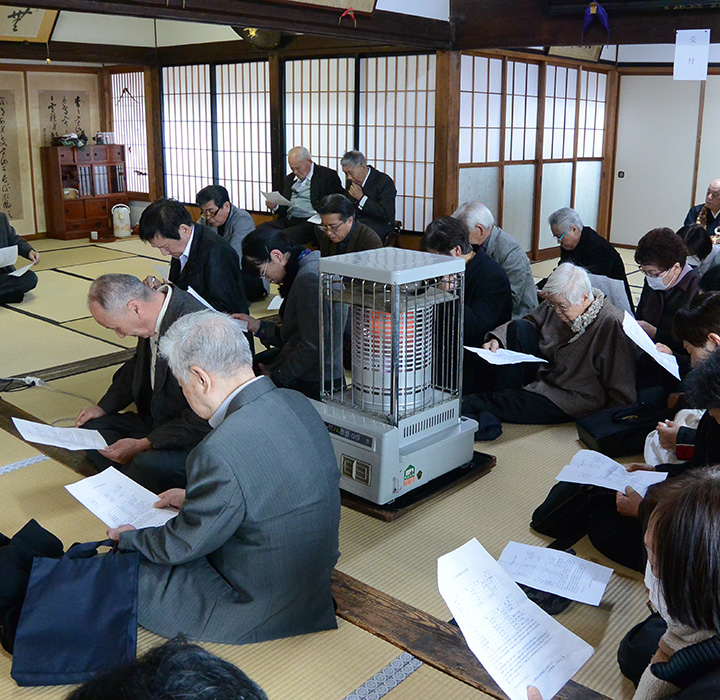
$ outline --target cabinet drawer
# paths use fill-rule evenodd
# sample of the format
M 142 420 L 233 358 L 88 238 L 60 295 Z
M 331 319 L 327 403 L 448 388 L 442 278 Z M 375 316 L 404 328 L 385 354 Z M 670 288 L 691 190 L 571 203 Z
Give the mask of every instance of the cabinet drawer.
M 102 162 L 107 161 L 108 157 L 107 146 L 103 145 L 97 145 L 91 147 L 92 157 L 93 162 Z
M 92 160 L 92 153 L 90 148 L 85 147 L 76 149 L 75 154 L 77 164 L 78 163 L 90 163 Z
M 98 218 L 87 221 L 87 227 L 93 230 L 106 229 L 110 228 L 109 219 L 107 218 Z
M 125 195 L 114 195 L 116 196 L 111 196 L 107 198 L 109 211 L 113 207 L 118 204 L 128 204 L 128 197 Z
M 87 218 L 92 218 L 106 216 L 108 215 L 108 205 L 107 200 L 103 199 L 97 200 L 87 200 L 85 203 L 85 210 Z
M 113 162 L 121 162 L 125 160 L 125 147 L 122 145 L 110 145 L 106 147 L 108 151 L 108 159 Z
M 67 220 L 78 220 L 85 219 L 85 203 L 80 200 L 63 200 L 63 204 L 64 218 Z
M 60 163 L 67 164 L 71 164 L 75 162 L 74 153 L 74 149 L 71 147 L 62 147 L 58 149 L 58 159 Z
M 73 232 L 76 231 L 87 230 L 87 222 L 83 220 L 79 221 L 65 221 L 65 230 Z

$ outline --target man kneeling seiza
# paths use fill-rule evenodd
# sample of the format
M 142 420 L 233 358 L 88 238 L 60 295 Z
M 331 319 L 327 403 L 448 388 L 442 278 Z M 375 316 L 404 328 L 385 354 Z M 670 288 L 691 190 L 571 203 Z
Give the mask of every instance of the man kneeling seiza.
M 112 465 L 121 469 L 125 474 L 155 493 L 169 488 L 186 486 L 185 461 L 189 453 L 210 430 L 210 426 L 190 409 L 177 381 L 168 368 L 167 361 L 157 353 L 158 341 L 178 318 L 205 308 L 202 304 L 187 293 L 171 285 L 165 285 L 156 290 L 149 288 L 134 276 L 122 274 L 109 274 L 99 277 L 91 286 L 88 296 L 88 306 L 97 324 L 114 331 L 120 337 L 138 337 L 136 352 L 114 375 L 111 385 L 98 404 L 84 408 L 76 419 L 76 426 L 99 431 L 108 443 L 108 448 L 100 451 L 90 450 L 88 456 L 99 471 Z M 121 412 L 134 402 L 136 411 Z
M 175 506 L 180 513 L 162 527 L 136 530 L 128 524 L 107 531 L 123 551 L 137 551 L 142 555 L 139 584 L 139 624 L 167 638 L 182 633 L 202 641 L 241 644 L 336 628 L 329 577 L 338 558 L 339 494 L 339 470 L 326 426 L 308 400 L 296 391 L 276 388 L 268 377 L 254 377 L 248 343 L 236 320 L 212 311 L 203 311 L 180 318 L 160 341 L 160 347 L 192 408 L 200 417 L 208 419 L 214 430 L 190 453 L 187 462 L 187 490 L 173 489 L 161 494 L 157 507 Z

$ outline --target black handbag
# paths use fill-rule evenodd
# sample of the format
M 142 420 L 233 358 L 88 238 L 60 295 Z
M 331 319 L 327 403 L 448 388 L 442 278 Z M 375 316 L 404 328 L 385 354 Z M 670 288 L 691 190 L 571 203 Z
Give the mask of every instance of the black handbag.
M 75 684 L 86 681 L 98 674 L 131 661 L 136 656 L 139 558 L 138 552 L 121 553 L 114 550 L 115 542 L 107 541 L 73 545 L 61 559 L 35 557 L 15 639 L 11 676 L 20 686 Z M 96 549 L 101 546 L 113 547 L 112 553 L 98 556 Z
M 639 403 L 632 406 L 610 408 L 578 418 L 576 424 L 579 438 L 589 449 L 594 450 L 613 458 L 641 454 L 643 453 L 647 435 L 656 428 L 658 422 L 668 416 L 667 409 L 659 409 L 647 403 Z

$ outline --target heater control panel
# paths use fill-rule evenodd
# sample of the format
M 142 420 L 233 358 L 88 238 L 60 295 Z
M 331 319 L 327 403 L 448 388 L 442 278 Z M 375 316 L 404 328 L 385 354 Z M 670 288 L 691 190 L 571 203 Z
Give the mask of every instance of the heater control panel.
M 335 424 L 325 421 L 325 423 L 331 435 L 337 436 L 366 447 L 370 449 L 374 449 L 374 441 L 372 437 L 363 434 Z

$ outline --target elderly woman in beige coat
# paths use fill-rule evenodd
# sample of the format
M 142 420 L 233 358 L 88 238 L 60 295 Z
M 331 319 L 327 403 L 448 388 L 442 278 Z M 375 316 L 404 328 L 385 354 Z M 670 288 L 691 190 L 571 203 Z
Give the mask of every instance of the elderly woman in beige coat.
M 585 269 L 564 262 L 551 274 L 543 290 L 544 303 L 521 319 L 507 323 L 491 331 L 486 338 L 485 348 L 494 351 L 503 348 L 520 351 L 540 357 L 547 362 L 496 367 L 488 364 L 488 372 L 496 372 L 493 392 L 466 396 L 463 400 L 463 415 L 475 416 L 487 410 L 503 422 L 538 424 L 562 423 L 607 407 L 634 403 L 636 399 L 635 386 L 635 348 L 622 329 L 623 312 L 610 304 L 599 290 L 593 289 Z

